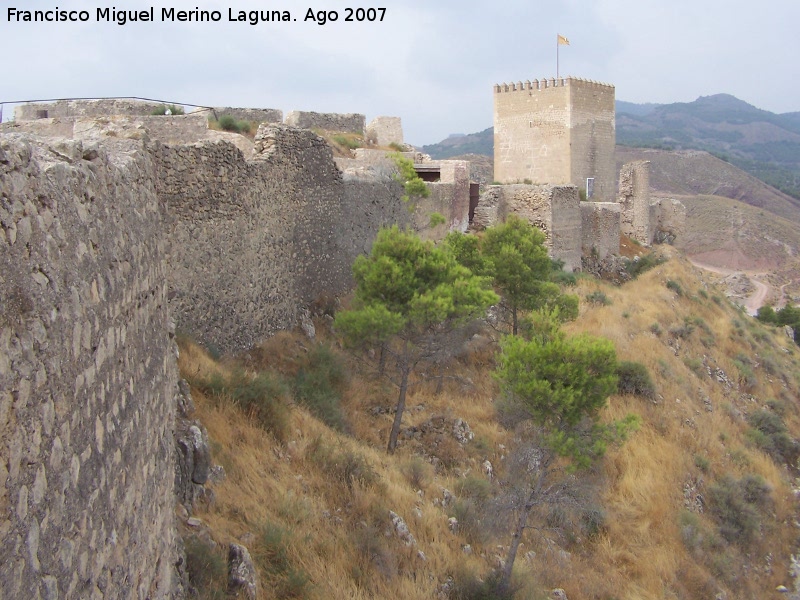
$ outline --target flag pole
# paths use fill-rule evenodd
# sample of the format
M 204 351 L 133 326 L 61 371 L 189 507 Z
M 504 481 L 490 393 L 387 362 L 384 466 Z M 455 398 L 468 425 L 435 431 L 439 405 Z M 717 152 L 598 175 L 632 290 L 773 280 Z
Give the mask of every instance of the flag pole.
M 560 43 L 559 38 L 559 34 L 557 34 L 557 75 L 556 79 L 559 79 L 559 49 Z

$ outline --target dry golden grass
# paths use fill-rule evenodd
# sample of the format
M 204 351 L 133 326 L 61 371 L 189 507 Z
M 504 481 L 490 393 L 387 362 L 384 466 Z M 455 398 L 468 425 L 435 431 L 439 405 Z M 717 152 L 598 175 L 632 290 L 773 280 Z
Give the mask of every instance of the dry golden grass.
M 582 301 L 580 318 L 564 327 L 570 333 L 586 332 L 613 340 L 620 359 L 642 362 L 652 374 L 658 392 L 654 401 L 632 396 L 613 396 L 602 418 L 613 421 L 634 412 L 642 424 L 623 446 L 612 449 L 592 473 L 581 475 L 592 491 L 591 501 L 605 511 L 605 525 L 596 537 L 560 536 L 545 530 L 527 532 L 514 570 L 526 586 L 516 597 L 536 597 L 538 587 L 563 587 L 571 600 L 712 598 L 722 591 L 730 598 L 771 598 L 777 585 L 792 586 L 786 569 L 797 537 L 792 524 L 796 510 L 790 473 L 757 448 L 748 439 L 746 415 L 775 398 L 784 403 L 787 426 L 795 437 L 800 436 L 798 361 L 800 351 L 783 334 L 764 327 L 736 311 L 688 262 L 677 255 L 622 287 L 581 278 L 575 290 L 582 298 L 599 289 L 612 301 L 606 307 Z M 283 529 L 289 564 L 309 577 L 306 598 L 432 598 L 449 575 L 466 572 L 485 577 L 505 554 L 509 536 L 490 532 L 476 536 L 449 531 L 448 520 L 456 508 L 440 506 L 444 487 L 456 493 L 467 477 L 484 478 L 481 463 L 488 458 L 499 473 L 513 440 L 496 422 L 493 401 L 498 392 L 491 373 L 493 344 L 454 362 L 440 395 L 434 382 L 419 382 L 410 392 L 402 426 L 419 426 L 438 416 L 466 419 L 476 438 L 464 447 L 449 438 L 434 444 L 436 436 L 401 440 L 397 453 L 389 457 L 384 450 L 393 414 L 373 409 L 394 407 L 396 388 L 361 373 L 355 360 L 348 363 L 352 376 L 342 403 L 349 425 L 350 436 L 332 431 L 300 407 L 292 407 L 288 434 L 282 444 L 244 418 L 235 407 L 211 400 L 195 389 L 198 416 L 210 433 L 215 461 L 223 465 L 229 477 L 215 487 L 216 503 L 197 514 L 211 526 L 218 541 L 244 540 L 256 557 L 260 551 L 258 532 L 268 524 Z M 770 487 L 770 501 L 760 517 L 761 529 L 747 549 L 721 539 L 709 499 L 710 488 L 725 475 L 760 475 Z M 281 333 L 238 361 L 252 371 L 266 368 L 290 378 L 313 342 L 291 333 Z M 225 373 L 232 365 L 213 361 L 199 347 L 182 340 L 180 366 L 185 378 L 213 372 Z M 403 516 L 417 544 L 409 548 L 392 532 L 389 510 Z M 262 598 L 279 597 L 284 576 L 262 568 Z M 751 358 L 754 380 L 745 387 L 736 360 Z M 690 512 L 692 491 L 705 499 L 704 512 Z M 702 535 L 687 539 L 687 521 Z M 717 381 L 717 368 L 723 370 L 730 383 Z M 428 460 L 436 454 L 442 459 L 438 468 Z M 319 334 L 333 344 L 321 322 Z M 470 542 L 470 555 L 461 549 Z

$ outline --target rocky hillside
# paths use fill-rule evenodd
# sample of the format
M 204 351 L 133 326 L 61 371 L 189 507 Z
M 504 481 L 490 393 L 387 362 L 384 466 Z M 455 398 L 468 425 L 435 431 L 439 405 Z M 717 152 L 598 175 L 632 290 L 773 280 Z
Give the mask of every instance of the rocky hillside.
M 397 453 L 384 453 L 397 390 L 364 372 L 359 361 L 340 350 L 323 316 L 316 319 L 317 340 L 298 334 L 281 333 L 244 356 L 217 361 L 188 340 L 181 340 L 180 371 L 191 384 L 198 416 L 209 432 L 214 460 L 225 468 L 185 524 L 189 566 L 202 598 L 223 597 L 226 577 L 224 551 L 230 541 L 248 546 L 260 579 L 260 598 L 480 598 L 481 583 L 502 561 L 508 549 L 510 517 L 495 501 L 509 483 L 505 469 L 520 440 L 496 419 L 497 384 L 493 377 L 497 331 L 487 328 L 461 357 L 446 365 L 446 379 L 418 379 L 410 390 Z M 792 597 L 776 590 L 794 590 L 792 556 L 799 553 L 793 464 L 800 435 L 800 351 L 781 329 L 765 327 L 732 307 L 702 273 L 667 247 L 669 260 L 621 287 L 584 277 L 570 290 L 581 298 L 580 317 L 568 326 L 569 334 L 590 333 L 611 339 L 621 360 L 641 361 L 655 385 L 650 393 L 613 395 L 602 417 L 611 420 L 633 412 L 642 424 L 624 445 L 612 449 L 593 470 L 581 474 L 571 503 L 542 508 L 523 541 L 515 567 L 516 598 L 545 598 L 558 588 L 569 600 L 738 598 L 744 600 Z M 266 403 L 255 403 L 250 383 L 241 389 L 240 382 L 256 383 Z

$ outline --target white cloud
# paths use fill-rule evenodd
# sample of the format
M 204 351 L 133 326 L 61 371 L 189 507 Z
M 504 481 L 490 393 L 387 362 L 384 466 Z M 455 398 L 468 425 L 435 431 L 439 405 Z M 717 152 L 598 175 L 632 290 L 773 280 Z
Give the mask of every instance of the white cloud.
M 407 140 L 418 144 L 435 142 L 453 132 L 473 132 L 492 124 L 492 83 L 554 76 L 557 32 L 569 37 L 572 45 L 560 48 L 560 72 L 616 84 L 618 99 L 640 102 L 691 101 L 698 96 L 725 92 L 774 112 L 800 111 L 798 65 L 800 39 L 791 30 L 800 19 L 800 5 L 794 0 L 763 0 L 760 4 L 742 0 L 674 0 L 668 4 L 637 0 L 559 0 L 542 4 L 517 0 L 501 3 L 478 0 L 427 2 L 412 0 L 387 8 L 383 23 L 344 23 L 346 6 L 377 7 L 378 2 L 331 0 L 314 6 L 315 10 L 338 10 L 340 20 L 323 26 L 302 22 L 308 5 L 271 4 L 269 10 L 291 10 L 296 23 L 228 24 L 228 10 L 266 10 L 260 0 L 197 0 L 154 5 L 157 21 L 162 5 L 185 10 L 220 10 L 223 23 L 131 23 L 122 27 L 94 21 L 97 8 L 107 6 L 91 0 L 60 0 L 60 9 L 92 11 L 92 23 L 9 24 L 5 7 L 0 15 L 0 50 L 4 59 L 1 100 L 49 97 L 138 95 L 200 104 L 258 106 L 271 108 L 364 113 L 370 118 L 382 114 L 402 116 Z M 119 10 L 140 10 L 152 5 L 141 1 L 115 2 Z M 56 4 L 37 0 L 23 3 L 28 10 L 54 9 Z

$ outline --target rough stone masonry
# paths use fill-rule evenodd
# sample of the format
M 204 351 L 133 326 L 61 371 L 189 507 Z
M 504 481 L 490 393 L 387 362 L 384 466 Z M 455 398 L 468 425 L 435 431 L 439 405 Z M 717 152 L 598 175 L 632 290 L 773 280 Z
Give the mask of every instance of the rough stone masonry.
M 141 143 L 123 139 L 85 145 L 78 141 L 44 140 L 22 135 L 0 136 L 0 456 L 0 598 L 167 598 L 172 592 L 175 560 L 173 422 L 177 376 L 174 343 L 170 340 L 167 307 L 166 237 L 154 183 L 155 163 Z

